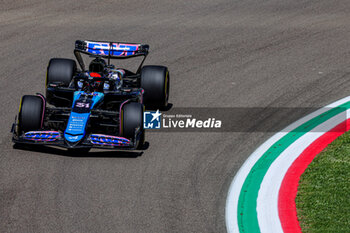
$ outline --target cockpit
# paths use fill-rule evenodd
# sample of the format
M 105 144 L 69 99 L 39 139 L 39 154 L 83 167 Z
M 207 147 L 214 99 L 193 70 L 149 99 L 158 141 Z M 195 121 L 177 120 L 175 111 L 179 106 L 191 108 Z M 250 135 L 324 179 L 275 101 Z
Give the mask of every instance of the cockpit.
M 123 83 L 123 78 L 126 72 L 122 69 L 115 69 L 114 65 L 107 66 L 106 61 L 98 57 L 91 61 L 89 66 L 89 70 L 81 74 L 81 78 L 76 82 L 76 86 L 78 90 L 82 90 L 88 92 L 96 92 L 113 91 L 117 91 L 121 88 Z

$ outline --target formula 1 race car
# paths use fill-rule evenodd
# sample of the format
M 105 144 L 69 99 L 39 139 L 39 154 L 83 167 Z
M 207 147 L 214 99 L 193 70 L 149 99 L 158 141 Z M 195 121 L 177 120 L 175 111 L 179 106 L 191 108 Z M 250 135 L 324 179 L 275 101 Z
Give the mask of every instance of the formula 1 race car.
M 13 142 L 61 146 L 70 149 L 77 149 L 88 150 L 93 147 L 116 149 L 141 149 L 145 139 L 145 131 L 143 126 L 144 108 L 162 109 L 168 105 L 169 89 L 169 72 L 166 66 L 142 66 L 148 54 L 149 46 L 145 44 L 95 41 L 84 41 L 78 40 L 75 44 L 74 54 L 80 66 L 79 70 L 74 60 L 70 59 L 54 58 L 49 61 L 46 80 L 46 97 L 42 94 L 22 96 L 19 113 L 12 127 Z M 136 72 L 125 69 L 117 68 L 111 63 L 111 59 L 125 59 L 140 56 L 144 57 Z M 89 55 L 93 59 L 86 70 L 81 54 Z

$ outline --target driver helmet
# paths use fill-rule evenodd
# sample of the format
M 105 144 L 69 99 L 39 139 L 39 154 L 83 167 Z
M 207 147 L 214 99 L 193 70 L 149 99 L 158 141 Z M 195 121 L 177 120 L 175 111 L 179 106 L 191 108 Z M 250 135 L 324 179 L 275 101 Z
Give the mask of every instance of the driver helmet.
M 103 72 L 106 66 L 106 64 L 105 60 L 101 59 L 102 58 L 98 57 L 96 58 L 90 62 L 89 69 L 90 72 L 95 72 L 99 73 Z
M 125 71 L 121 69 L 113 69 L 109 76 L 112 81 L 113 79 L 115 86 L 115 88 L 118 89 L 122 86 L 123 82 L 123 80 L 122 79 L 125 73 Z

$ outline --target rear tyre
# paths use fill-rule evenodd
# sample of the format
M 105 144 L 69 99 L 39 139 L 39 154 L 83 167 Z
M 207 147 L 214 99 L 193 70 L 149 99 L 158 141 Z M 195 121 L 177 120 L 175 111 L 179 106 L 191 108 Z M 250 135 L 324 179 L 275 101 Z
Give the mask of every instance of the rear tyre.
M 58 58 L 54 58 L 49 61 L 49 64 L 47 70 L 47 84 L 54 83 L 61 83 L 63 86 L 68 87 L 71 81 L 76 70 L 76 63 L 75 61 L 71 59 Z
M 28 132 L 29 131 L 39 130 L 42 128 L 43 120 L 45 109 L 45 103 L 42 97 L 38 96 L 28 95 L 26 95 L 22 97 L 22 98 L 19 115 L 19 127 L 20 131 Z
M 163 66 L 144 66 L 141 71 L 141 86 L 144 90 L 143 101 L 147 108 L 162 108 L 167 107 L 168 103 L 169 93 L 169 84 L 170 86 L 169 73 L 167 67 Z
M 76 62 L 71 59 L 58 58 L 54 58 L 49 61 L 49 64 L 47 69 L 46 92 L 46 98 L 49 103 L 54 105 L 63 106 L 71 104 L 66 101 L 62 102 L 62 98 L 67 98 L 67 93 L 54 93 L 54 91 L 49 89 L 49 85 L 54 83 L 63 87 L 67 87 L 69 86 L 76 71 Z
M 143 126 L 143 113 L 144 109 L 143 104 L 141 104 L 136 102 L 132 102 L 124 105 L 122 109 L 121 116 L 121 122 L 122 136 L 129 139 L 133 139 L 135 135 L 135 131 L 138 127 L 139 128 L 143 135 L 144 131 Z

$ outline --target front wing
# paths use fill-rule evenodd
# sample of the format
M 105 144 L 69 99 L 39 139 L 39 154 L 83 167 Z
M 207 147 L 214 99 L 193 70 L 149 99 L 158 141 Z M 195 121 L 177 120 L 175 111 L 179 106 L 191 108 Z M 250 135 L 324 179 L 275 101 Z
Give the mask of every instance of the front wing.
M 18 143 L 40 145 L 57 146 L 67 148 L 95 148 L 114 149 L 129 150 L 133 150 L 137 149 L 138 144 L 140 140 L 141 132 L 137 128 L 134 139 L 129 139 L 122 137 L 109 135 L 99 134 L 90 134 L 84 137 L 81 141 L 74 143 L 69 142 L 63 138 L 63 134 L 57 131 L 33 131 L 27 132 L 19 136 L 12 130 L 13 134 L 12 141 Z

